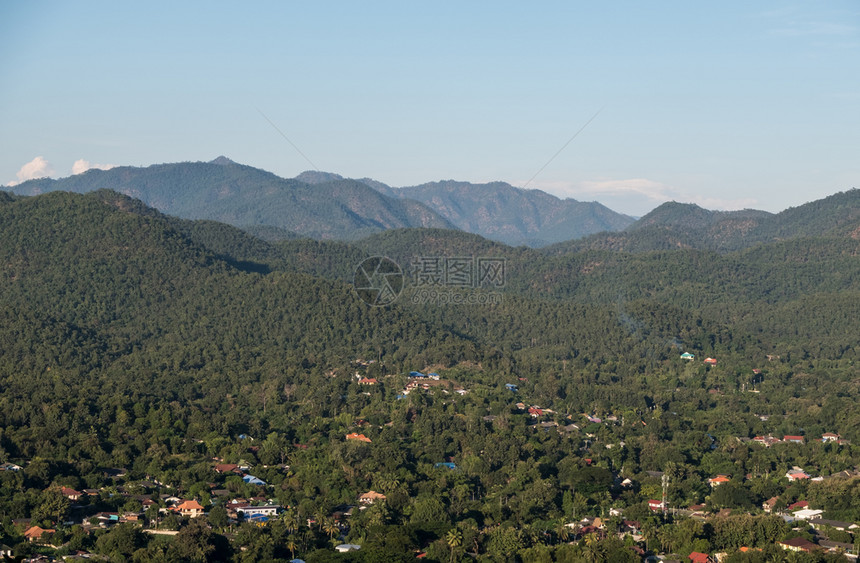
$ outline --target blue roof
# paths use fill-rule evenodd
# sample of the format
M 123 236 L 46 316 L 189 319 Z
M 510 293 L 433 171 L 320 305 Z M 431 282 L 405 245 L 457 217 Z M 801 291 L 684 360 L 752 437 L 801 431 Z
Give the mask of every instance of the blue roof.
M 252 475 L 246 475 L 244 476 L 243 477 L 243 481 L 249 484 L 260 485 L 266 485 L 266 483 L 260 479 Z
M 455 463 L 451 462 L 439 462 L 435 464 L 436 469 L 437 468 L 441 467 L 445 467 L 449 469 L 456 469 L 456 467 Z
M 409 377 L 424 377 L 426 376 L 422 373 L 417 371 L 411 371 L 409 375 L 411 376 Z

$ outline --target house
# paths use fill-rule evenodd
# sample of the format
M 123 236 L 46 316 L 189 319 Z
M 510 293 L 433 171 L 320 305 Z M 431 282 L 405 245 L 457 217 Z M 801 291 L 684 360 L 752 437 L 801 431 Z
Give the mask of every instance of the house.
M 196 500 L 185 500 L 176 507 L 176 510 L 178 510 L 182 516 L 186 516 L 191 518 L 195 518 L 203 515 L 203 506 L 199 504 Z
M 79 500 L 84 494 L 71 488 L 65 487 L 61 487 L 60 492 L 64 496 L 70 500 L 75 501 Z
M 791 504 L 786 507 L 786 511 L 791 512 L 796 510 L 800 510 L 808 508 L 808 501 L 798 501 Z
M 454 462 L 438 462 L 433 466 L 436 468 L 444 467 L 451 470 L 456 469 L 456 466 Z
M 802 537 L 797 537 L 781 542 L 777 542 L 777 545 L 781 546 L 784 550 L 799 552 L 810 552 L 818 548 L 817 545 Z
M 372 490 L 368 492 L 361 494 L 358 499 L 361 504 L 372 504 L 377 501 L 382 500 L 386 500 L 386 496 L 383 494 Z
M 690 361 L 695 359 L 695 355 L 692 354 L 688 352 L 684 352 L 686 353 L 681 354 L 680 358 L 684 360 Z
M 412 371 L 408 374 L 410 378 L 424 378 L 427 376 L 426 375 L 420 372 L 416 371 Z
M 649 499 L 648 504 L 649 509 L 653 512 L 660 512 L 663 510 L 664 506 L 662 502 L 663 501 L 655 500 L 650 500 Z
M 822 442 L 830 442 L 837 441 L 841 438 L 838 434 L 834 433 L 824 433 L 822 436 Z
M 508 383 L 504 385 L 506 389 L 513 392 L 517 392 L 518 390 L 518 386 L 514 384 Z
M 772 512 L 775 506 L 779 499 L 778 497 L 772 497 L 765 501 L 762 505 L 763 510 L 768 514 Z
M 783 439 L 784 442 L 787 442 L 803 444 L 804 442 L 804 437 L 802 436 L 792 436 L 786 435 Z
M 533 407 L 528 408 L 528 413 L 532 416 L 530 417 L 537 418 L 543 416 L 544 413 L 542 409 L 538 407 Z
M 823 539 L 819 539 L 819 547 L 826 549 L 831 552 L 853 553 L 854 548 L 854 544 L 850 543 L 839 542 Z
M 361 546 L 354 544 L 341 544 L 337 546 L 334 549 L 340 553 L 345 553 L 347 552 L 360 550 Z
M 719 486 L 719 485 L 730 482 L 731 478 L 726 475 L 720 474 L 715 477 L 709 479 L 709 483 L 711 487 Z
M 270 505 L 252 506 L 247 506 L 236 507 L 236 512 L 247 519 L 263 517 L 271 517 L 277 515 L 280 505 Z
M 808 520 L 819 516 L 824 512 L 821 510 L 804 509 L 793 512 L 794 519 L 804 520 Z
M 811 476 L 800 468 L 795 466 L 784 475 L 788 478 L 789 482 L 792 482 L 800 480 L 808 480 Z
M 761 444 L 767 447 L 769 447 L 776 443 L 781 441 L 771 436 L 757 436 L 753 438 L 753 442 Z
M 715 365 L 717 364 L 717 360 L 713 358 L 709 357 L 704 360 L 705 365 L 706 364 L 711 365 Z
M 11 463 L 6 462 L 8 463 L 4 463 L 0 464 L 0 471 L 19 471 L 23 468 L 21 466 Z
M 261 486 L 265 486 L 266 482 L 252 475 L 246 475 L 242 478 L 245 483 L 253 485 Z
M 708 555 L 704 553 L 694 551 L 689 554 L 688 558 L 694 563 L 708 563 L 711 561 Z
M 371 439 L 370 439 L 363 434 L 354 433 L 350 433 L 346 435 L 346 439 L 349 440 L 359 441 L 369 443 L 371 443 Z
M 120 520 L 119 514 L 115 512 L 99 512 L 92 517 L 98 521 L 98 525 L 103 528 L 106 528 L 110 526 L 119 522 Z
M 24 531 L 24 536 L 28 541 L 33 542 L 39 542 L 44 534 L 51 534 L 55 532 L 55 529 L 44 529 L 38 526 L 33 526 Z
M 853 530 L 860 528 L 858 525 L 853 523 L 819 518 L 811 518 L 807 522 L 816 528 L 826 526 L 842 531 Z
M 378 380 L 375 378 L 368 378 L 366 377 L 359 380 L 359 385 L 370 385 L 370 386 L 378 384 Z
M 238 464 L 216 464 L 214 469 L 216 473 L 220 474 L 227 473 L 241 473 L 238 468 Z

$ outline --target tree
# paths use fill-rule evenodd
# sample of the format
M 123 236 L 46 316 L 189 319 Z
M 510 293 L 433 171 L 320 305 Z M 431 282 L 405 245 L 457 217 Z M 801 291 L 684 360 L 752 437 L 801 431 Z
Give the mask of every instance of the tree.
M 225 538 L 214 532 L 203 518 L 194 518 L 177 533 L 173 545 L 174 553 L 178 559 L 197 562 L 224 561 L 229 557 L 229 545 Z
M 229 521 L 226 509 L 223 506 L 219 505 L 211 508 L 208 514 L 209 523 L 213 526 L 218 529 L 226 527 Z
M 130 559 L 133 553 L 140 548 L 145 547 L 147 539 L 141 531 L 135 526 L 128 524 L 117 524 L 107 533 L 99 537 L 96 542 L 96 552 L 100 554 L 109 556 L 113 560 L 123 561 Z
M 451 550 L 450 561 L 454 562 L 455 550 L 461 546 L 463 541 L 463 535 L 461 531 L 457 528 L 453 528 L 449 530 L 445 537 L 447 544 Z

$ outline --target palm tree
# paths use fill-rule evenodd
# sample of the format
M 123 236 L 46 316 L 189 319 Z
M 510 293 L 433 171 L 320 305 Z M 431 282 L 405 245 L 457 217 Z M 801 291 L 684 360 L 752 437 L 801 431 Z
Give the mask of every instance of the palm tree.
M 557 526 L 555 531 L 557 537 L 560 542 L 565 542 L 569 539 L 570 535 L 570 528 L 565 524 L 563 520 L 560 520 Z
M 288 538 L 286 544 L 287 549 L 291 550 L 291 559 L 295 559 L 295 551 L 297 546 L 295 538 L 292 534 Z
M 323 531 L 329 535 L 330 539 L 335 539 L 333 538 L 340 533 L 340 529 L 336 522 L 331 518 L 325 518 L 322 527 Z
M 463 541 L 463 535 L 461 531 L 456 528 L 452 528 L 446 535 L 446 541 L 448 545 L 451 549 L 451 560 L 453 563 L 456 548 L 461 546 Z
M 295 532 L 299 527 L 299 522 L 298 518 L 296 514 L 292 508 L 285 510 L 281 515 L 281 519 L 289 533 Z
M 599 536 L 595 533 L 591 533 L 585 536 L 585 554 L 586 558 L 589 562 L 596 563 L 604 560 L 605 556 L 602 543 Z

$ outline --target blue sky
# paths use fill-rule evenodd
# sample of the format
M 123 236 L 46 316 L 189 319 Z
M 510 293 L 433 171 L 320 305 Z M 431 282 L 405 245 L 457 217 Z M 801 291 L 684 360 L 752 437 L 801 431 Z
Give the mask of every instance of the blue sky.
M 711 209 L 756 208 L 777 211 L 860 185 L 860 7 L 855 0 L 824 2 L 547 2 L 536 4 L 497 2 L 324 2 L 220 3 L 16 2 L 0 0 L 0 185 L 40 175 L 67 176 L 90 166 L 133 165 L 212 159 L 221 155 L 289 178 L 313 167 L 351 177 L 370 177 L 397 187 L 437 180 L 503 181 L 585 201 L 597 200 L 621 212 L 640 216 L 666 200 L 693 202 Z M 597 116 L 546 168 L 541 169 L 597 112 Z M 264 113 L 308 158 L 297 152 L 259 112 Z

